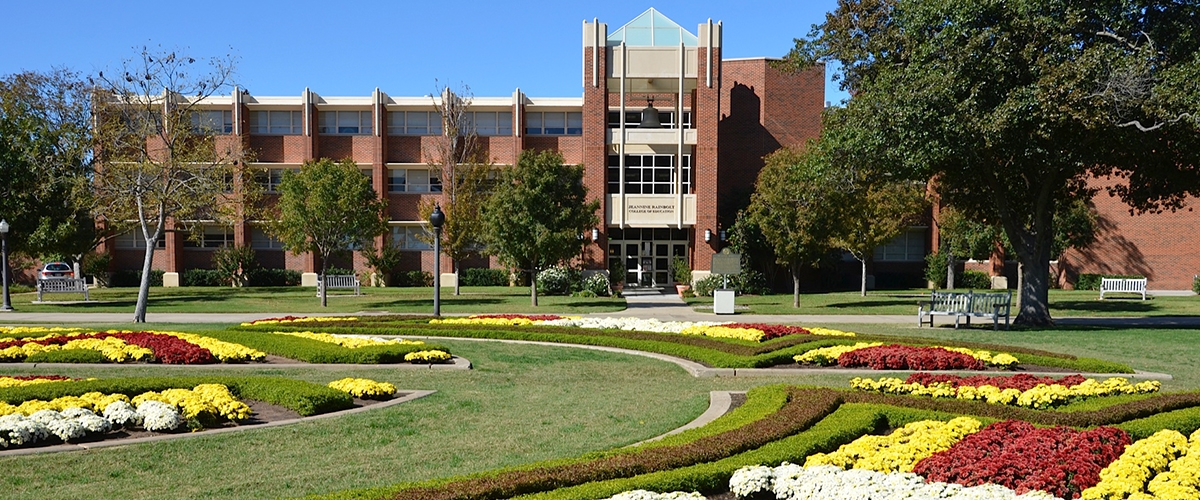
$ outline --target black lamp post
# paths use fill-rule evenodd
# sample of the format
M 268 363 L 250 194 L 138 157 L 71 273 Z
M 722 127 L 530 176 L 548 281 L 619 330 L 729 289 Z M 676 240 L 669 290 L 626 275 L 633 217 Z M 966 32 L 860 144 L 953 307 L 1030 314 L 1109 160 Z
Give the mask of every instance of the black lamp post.
M 7 243 L 7 237 L 10 227 L 6 220 L 0 220 L 0 261 L 0 268 L 0 275 L 2 275 L 2 287 L 3 303 L 0 307 L 0 311 L 14 311 L 11 305 L 9 287 L 10 278 L 9 273 Z
M 433 273 L 434 283 L 434 316 L 440 317 L 440 237 L 441 229 L 445 221 L 445 214 L 441 211 L 439 203 L 434 209 L 430 216 L 430 222 L 434 230 L 434 269 Z

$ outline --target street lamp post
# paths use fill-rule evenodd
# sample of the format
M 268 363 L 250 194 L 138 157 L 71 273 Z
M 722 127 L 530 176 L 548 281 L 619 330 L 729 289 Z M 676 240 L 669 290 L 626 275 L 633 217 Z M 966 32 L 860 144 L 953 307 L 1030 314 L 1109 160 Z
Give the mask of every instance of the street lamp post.
M 430 216 L 430 222 L 434 231 L 434 269 L 433 273 L 434 283 L 434 317 L 440 317 L 440 239 L 441 229 L 445 221 L 445 215 L 440 208 L 440 203 L 434 209 Z
M 0 262 L 0 276 L 2 276 L 2 287 L 3 303 L 0 307 L 0 311 L 13 311 L 11 304 L 9 286 L 10 279 L 8 261 L 7 237 L 10 227 L 6 220 L 0 220 Z

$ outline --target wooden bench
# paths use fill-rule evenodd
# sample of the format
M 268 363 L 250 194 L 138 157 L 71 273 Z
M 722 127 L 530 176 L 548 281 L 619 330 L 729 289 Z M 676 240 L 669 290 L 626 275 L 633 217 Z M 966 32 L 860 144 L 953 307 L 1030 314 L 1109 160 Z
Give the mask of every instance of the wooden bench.
M 44 293 L 81 293 L 85 296 L 85 301 L 90 301 L 89 291 L 85 279 L 81 278 L 52 278 L 48 279 L 38 279 L 36 284 L 38 296 L 38 302 L 42 302 Z
M 326 291 L 336 289 L 349 289 L 353 290 L 355 296 L 361 295 L 359 279 L 354 275 L 328 275 L 318 277 L 318 281 L 317 296 L 319 297 L 324 289 Z
M 1101 278 L 1100 299 L 1103 300 L 1106 293 L 1130 293 L 1141 294 L 1142 300 L 1146 300 L 1146 296 L 1147 278 Z
M 924 324 L 925 317 L 929 317 L 929 325 L 933 327 L 933 317 L 940 315 L 955 317 L 955 328 L 959 327 L 959 319 L 965 317 L 967 327 L 972 317 L 981 318 L 989 318 L 993 320 L 993 328 L 998 330 L 998 321 L 1003 316 L 1007 330 L 1009 328 L 1012 292 L 1003 293 L 947 292 L 931 291 L 928 311 L 923 305 L 919 305 L 918 314 L 918 323 L 919 327 Z

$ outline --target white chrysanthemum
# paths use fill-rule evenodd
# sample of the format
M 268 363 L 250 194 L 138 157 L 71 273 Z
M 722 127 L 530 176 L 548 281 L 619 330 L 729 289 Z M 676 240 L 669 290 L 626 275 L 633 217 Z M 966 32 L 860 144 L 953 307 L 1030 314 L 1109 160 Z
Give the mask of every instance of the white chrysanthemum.
M 137 413 L 141 415 L 142 419 L 142 426 L 145 430 L 157 432 L 178 429 L 183 423 L 183 419 L 179 411 L 173 406 L 159 401 L 147 400 L 137 406 Z
M 740 497 L 747 497 L 759 492 L 772 491 L 772 482 L 774 475 L 774 470 L 766 466 L 759 465 L 740 468 L 732 474 L 729 483 L 729 490 Z
M 1035 491 L 1020 495 L 1005 487 L 993 484 L 972 487 L 936 482 L 927 483 L 920 476 L 910 473 L 883 473 L 862 469 L 843 470 L 835 466 L 826 465 L 806 467 L 785 463 L 773 469 L 762 467 L 749 467 L 741 469 L 736 473 L 737 479 L 731 478 L 731 492 L 737 484 L 740 488 L 751 482 L 759 484 L 765 481 L 772 483 L 775 496 L 780 500 L 887 500 L 898 499 L 921 500 L 947 499 L 962 500 L 1053 500 L 1058 499 L 1046 492 Z
M 103 417 L 99 416 L 87 409 L 86 412 L 70 419 L 73 420 L 83 427 L 87 433 L 108 433 L 112 428 L 111 423 Z
M 6 448 L 10 446 L 20 446 L 48 438 L 50 434 L 49 430 L 43 425 L 20 414 L 0 415 L 0 445 Z
M 56 436 L 65 441 L 73 439 L 81 438 L 87 435 L 87 429 L 77 420 L 64 417 L 60 412 L 46 409 L 38 411 L 31 415 L 30 419 L 43 425 L 51 434 Z
M 103 411 L 104 418 L 108 420 L 113 427 L 133 427 L 142 425 L 142 417 L 133 406 L 126 402 L 122 401 L 115 401 L 106 406 Z
M 705 500 L 705 497 L 695 492 L 680 492 L 658 493 L 645 490 L 633 490 L 618 494 L 605 500 Z
M 686 328 L 698 326 L 712 326 L 725 324 L 729 322 L 710 322 L 706 321 L 698 322 L 675 321 L 663 322 L 653 318 L 648 319 L 625 317 L 623 318 L 589 318 L 552 320 L 539 323 L 540 325 L 563 326 L 598 329 L 614 329 L 644 331 L 664 333 L 680 333 Z

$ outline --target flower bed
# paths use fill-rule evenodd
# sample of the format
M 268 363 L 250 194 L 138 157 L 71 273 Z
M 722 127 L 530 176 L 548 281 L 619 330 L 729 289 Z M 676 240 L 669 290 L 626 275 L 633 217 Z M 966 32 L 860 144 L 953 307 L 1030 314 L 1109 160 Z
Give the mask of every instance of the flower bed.
M 320 323 L 343 322 L 351 322 L 358 321 L 358 317 L 346 317 L 342 316 L 334 317 L 315 317 L 293 316 L 284 316 L 284 317 L 264 319 L 241 323 L 241 326 L 263 325 L 276 324 L 303 323 L 313 322 Z
M 224 384 L 200 384 L 191 389 L 168 389 L 161 391 L 148 391 L 140 394 L 131 399 L 123 393 L 112 393 L 91 392 L 76 396 L 65 396 L 46 401 L 35 399 L 27 400 L 16 406 L 0 401 L 0 415 L 20 414 L 30 416 L 44 410 L 65 411 L 75 408 L 98 412 L 115 402 L 125 402 L 137 406 L 146 401 L 157 401 L 171 405 L 179 409 L 184 418 L 223 418 L 231 420 L 243 420 L 249 417 L 250 413 L 249 407 L 237 399 Z
M 1093 397 L 1120 394 L 1140 394 L 1157 392 L 1161 386 L 1160 382 L 1152 380 L 1131 384 L 1125 378 L 1113 377 L 1099 383 L 1094 379 L 1085 379 L 1080 375 L 1070 375 L 1058 380 L 1048 377 L 1035 377 L 1023 374 L 1007 377 L 974 376 L 965 378 L 953 375 L 935 375 L 917 372 L 904 381 L 897 378 L 881 378 L 877 380 L 855 377 L 849 382 L 852 388 L 864 391 L 892 394 L 904 394 L 930 397 L 985 401 L 991 404 L 1011 405 L 1039 409 L 1051 408 L 1073 401 Z
M 366 399 L 387 399 L 393 396 L 396 392 L 396 387 L 392 384 L 385 382 L 378 382 L 373 380 L 361 378 L 345 378 L 328 383 L 328 387 L 351 394 L 354 397 Z
M 982 423 L 970 417 L 959 417 L 947 422 L 929 420 L 910 423 L 888 435 L 880 436 L 870 435 L 861 437 L 831 453 L 822 453 L 809 456 L 804 466 L 830 465 L 845 469 L 863 469 L 886 473 L 895 472 L 912 472 L 915 465 L 923 459 L 937 452 L 949 449 L 965 437 L 979 431 Z
M 1200 498 L 1200 430 L 1193 432 L 1190 438 L 1186 438 L 1178 431 L 1167 429 L 1158 432 L 1148 438 L 1140 440 L 1127 447 L 1118 459 L 1100 471 L 1100 481 L 1093 487 L 1083 491 L 1082 498 L 1086 500 L 1104 500 L 1118 498 L 1148 499 L 1155 498 L 1182 500 Z
M 809 350 L 793 358 L 797 363 L 827 366 L 834 364 L 845 367 L 869 367 L 873 369 L 922 370 L 952 370 L 959 369 L 982 370 L 987 365 L 1003 368 L 1012 368 L 1019 362 L 1014 356 L 1004 353 L 993 354 L 989 351 L 955 347 L 922 347 L 897 344 L 885 345 L 881 342 L 860 342 L 852 345 L 839 345 Z
M 100 352 L 109 362 L 152 361 L 169 364 L 195 364 L 214 363 L 218 360 L 229 361 L 263 360 L 265 353 L 237 345 L 198 335 L 176 332 L 130 331 L 105 331 L 91 333 L 75 332 L 32 338 L 17 338 L 0 342 L 0 361 L 18 362 L 36 354 L 60 350 L 90 350 Z M 221 355 L 214 357 L 214 350 Z
M 408 353 L 404 357 L 405 361 L 418 364 L 444 363 L 449 362 L 452 358 L 450 354 L 444 351 L 436 350 L 426 350 Z
M 72 378 L 59 375 L 33 375 L 31 376 L 0 376 L 0 388 L 11 387 L 25 386 L 53 382 L 74 380 Z
M 465 318 L 431 319 L 428 324 L 447 325 L 489 325 L 512 326 L 540 325 L 545 326 L 564 326 L 591 329 L 599 329 L 672 333 L 720 338 L 729 338 L 759 342 L 788 335 L 854 336 L 854 333 L 822 328 L 803 328 L 794 326 L 719 322 L 660 321 L 652 318 L 588 318 L 548 315 L 492 314 L 488 315 L 475 315 Z
M 752 466 L 736 470 L 729 482 L 729 489 L 741 498 L 748 498 L 760 494 L 770 494 L 781 500 L 848 500 L 937 499 L 1006 500 L 1011 499 L 1034 500 L 1050 500 L 1056 498 L 1044 492 L 1034 492 L 1022 495 L 1008 488 L 992 484 L 969 487 L 941 482 L 927 482 L 924 478 L 912 473 L 885 473 L 868 470 L 845 470 L 832 466 L 801 466 L 784 462 L 779 467 Z
M 424 345 L 424 341 L 415 341 L 403 339 L 394 339 L 370 338 L 358 337 L 335 335 L 327 333 L 306 332 L 272 332 L 272 334 L 299 337 L 337 345 L 347 348 L 353 349 L 371 346 L 402 345 Z

